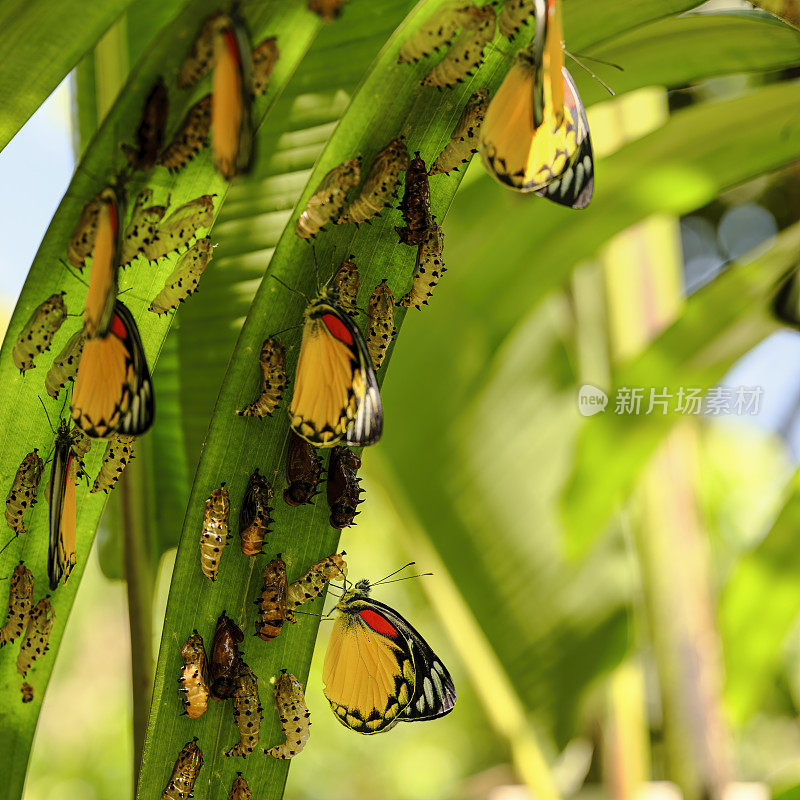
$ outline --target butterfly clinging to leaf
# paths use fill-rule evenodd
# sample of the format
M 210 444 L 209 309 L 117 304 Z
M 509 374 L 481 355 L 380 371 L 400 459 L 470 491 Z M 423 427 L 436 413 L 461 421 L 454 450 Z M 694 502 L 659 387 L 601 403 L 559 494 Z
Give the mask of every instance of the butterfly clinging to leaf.
M 411 722 L 435 719 L 451 712 L 456 702 L 456 692 L 450 674 L 424 639 L 407 620 L 389 606 L 370 598 L 370 590 L 384 580 L 372 584 L 364 579 L 347 589 L 335 608 L 337 614 L 325 658 L 323 672 L 324 692 L 337 719 L 345 726 L 356 732 L 369 735 L 390 730 L 398 721 Z

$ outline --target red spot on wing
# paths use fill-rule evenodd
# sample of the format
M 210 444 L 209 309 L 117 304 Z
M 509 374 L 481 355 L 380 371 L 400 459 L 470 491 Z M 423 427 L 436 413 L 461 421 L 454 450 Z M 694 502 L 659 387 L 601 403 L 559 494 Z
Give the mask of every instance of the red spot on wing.
M 125 341 L 128 337 L 128 332 L 121 317 L 115 313 L 112 319 L 111 328 L 111 332 L 121 340 Z
M 118 222 L 117 211 L 116 206 L 114 202 L 107 202 L 110 223 L 115 236 L 118 231 Z
M 389 638 L 396 638 L 398 631 L 382 615 L 369 609 L 366 609 L 359 612 L 360 616 L 369 627 L 380 634 Z
M 353 345 L 353 338 L 351 333 L 344 323 L 337 317 L 332 314 L 323 314 L 322 321 L 334 337 L 348 345 Z
M 230 54 L 237 63 L 241 64 L 242 61 L 239 46 L 235 35 L 232 29 L 229 28 L 224 30 L 222 34 L 225 44 Z

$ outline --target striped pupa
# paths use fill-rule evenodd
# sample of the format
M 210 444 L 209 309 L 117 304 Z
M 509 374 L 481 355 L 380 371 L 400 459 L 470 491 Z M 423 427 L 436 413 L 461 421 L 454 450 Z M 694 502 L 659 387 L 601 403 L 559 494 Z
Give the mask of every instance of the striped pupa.
M 287 382 L 285 363 L 285 349 L 282 343 L 275 337 L 269 337 L 264 341 L 260 354 L 260 363 L 262 374 L 260 395 L 250 404 L 236 413 L 242 416 L 262 418 L 270 415 L 279 407 Z
M 184 745 L 174 765 L 171 776 L 161 796 L 161 800 L 186 800 L 193 797 L 193 790 L 200 771 L 204 763 L 202 752 L 197 744 L 197 736 Z
M 285 563 L 280 554 L 266 565 L 262 572 L 263 584 L 262 591 L 259 597 L 255 602 L 259 610 L 259 614 L 255 621 L 257 637 L 267 641 L 280 635 L 286 616 L 286 605 L 288 588 Z
M 32 606 L 32 598 L 34 586 L 34 577 L 32 572 L 20 561 L 13 571 L 10 582 L 7 616 L 7 621 L 0 630 L 0 647 L 13 642 L 21 635 L 27 626 Z
M 17 535 L 26 533 L 24 522 L 24 514 L 36 505 L 38 488 L 44 468 L 44 464 L 35 447 L 34 450 L 27 454 L 18 468 L 6 499 L 5 516 L 7 524 Z
M 19 653 L 17 659 L 17 672 L 24 677 L 33 665 L 48 649 L 49 637 L 55 621 L 55 614 L 48 595 L 37 602 L 30 613 L 25 633 L 21 641 Z
M 240 741 L 224 753 L 228 757 L 246 756 L 253 752 L 258 744 L 263 710 L 259 699 L 257 677 L 244 662 L 240 662 L 232 697 L 234 718 L 240 734 Z
M 212 97 L 210 93 L 203 97 L 189 109 L 176 132 L 171 142 L 165 149 L 160 156 L 157 163 L 164 166 L 171 172 L 176 172 L 186 165 L 199 151 L 208 146 L 211 126 L 211 111 Z
M 136 437 L 115 433 L 109 438 L 99 473 L 95 479 L 91 489 L 92 493 L 103 491 L 107 493 L 112 489 L 133 456 L 133 447 Z
M 34 358 L 39 354 L 49 349 L 55 334 L 66 319 L 67 309 L 63 299 L 64 292 L 52 294 L 36 308 L 18 335 L 12 351 L 12 357 L 15 364 L 23 375 L 27 369 L 34 368 Z
M 373 365 L 376 370 L 382 365 L 388 346 L 394 335 L 394 298 L 385 278 L 375 289 L 370 297 L 368 305 L 368 316 L 366 342 Z
M 471 95 L 455 127 L 452 132 L 450 140 L 434 162 L 429 171 L 429 175 L 446 174 L 469 162 L 473 154 L 477 152 L 478 141 L 480 130 L 489 102 L 489 91 L 485 88 L 480 88 Z
M 290 583 L 288 587 L 286 600 L 287 618 L 292 624 L 296 621 L 293 613 L 299 606 L 311 601 L 320 595 L 329 581 L 346 578 L 347 572 L 347 565 L 343 557 L 345 553 L 334 553 L 320 560 L 307 569 L 305 573 L 296 580 Z
M 290 759 L 300 753 L 304 748 L 310 736 L 310 714 L 306 705 L 303 688 L 297 678 L 286 670 L 282 670 L 275 683 L 274 690 L 275 701 L 285 741 L 264 751 L 268 755 L 281 759 Z
M 178 679 L 180 686 L 179 690 L 183 695 L 183 702 L 186 715 L 191 719 L 198 719 L 207 709 L 208 701 L 210 693 L 207 660 L 202 637 L 195 629 L 182 648 L 181 654 L 184 661 L 184 666 Z
M 404 307 L 414 307 L 418 309 L 427 304 L 430 297 L 441 276 L 446 270 L 444 266 L 443 251 L 444 235 L 440 226 L 434 224 L 429 231 L 427 239 L 418 249 L 411 290 L 401 298 L 397 305 Z
M 270 526 L 273 520 L 271 515 L 272 509 L 270 503 L 274 495 L 273 489 L 270 483 L 256 468 L 249 480 L 242 502 L 239 518 L 239 529 L 242 552 L 248 557 L 257 555 L 263 552 L 266 536 L 270 531 Z
M 324 177 L 315 191 L 308 200 L 304 209 L 296 223 L 295 229 L 298 237 L 309 240 L 322 230 L 328 223 L 337 221 L 346 202 L 348 191 L 359 184 L 361 177 L 361 158 L 353 158 L 331 169 Z
M 56 357 L 45 378 L 45 387 L 48 394 L 55 399 L 68 381 L 74 381 L 85 342 L 85 335 L 82 328 L 73 334 L 64 347 Z
M 212 491 L 205 503 L 200 543 L 201 563 L 201 568 L 204 574 L 214 582 L 216 579 L 223 550 L 230 538 L 229 527 L 230 502 L 228 492 L 223 481 L 220 487 Z
M 150 304 L 149 310 L 160 315 L 167 313 L 177 307 L 196 291 L 201 277 L 213 255 L 213 249 L 210 235 L 196 241 L 178 260 L 175 267 L 166 280 L 163 288 Z

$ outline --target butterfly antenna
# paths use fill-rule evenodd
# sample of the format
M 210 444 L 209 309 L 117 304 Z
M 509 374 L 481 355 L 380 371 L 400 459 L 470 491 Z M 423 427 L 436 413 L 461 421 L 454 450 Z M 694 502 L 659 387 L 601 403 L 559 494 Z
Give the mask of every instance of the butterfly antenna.
M 271 275 L 271 277 L 288 290 L 294 293 L 299 295 L 305 299 L 307 303 L 311 302 L 309 298 L 302 292 L 290 286 L 282 280 L 275 275 Z
M 579 66 L 584 70 L 607 90 L 611 96 L 615 96 L 615 93 L 612 88 L 588 67 L 572 54 L 568 51 L 564 50 L 564 53 L 568 56 Z
M 379 584 L 384 585 L 395 582 L 399 582 L 411 579 L 413 579 L 427 576 L 431 576 L 435 573 L 430 572 L 426 573 L 419 573 L 392 580 L 383 580 L 378 582 Z M 372 584 L 373 587 L 378 584 Z
M 312 252 L 314 261 L 315 273 L 315 284 L 318 294 L 320 290 L 319 275 L 318 263 L 315 244 L 312 242 Z
M 52 432 L 55 434 L 55 429 L 54 429 L 45 405 L 41 397 L 37 395 L 38 398 L 42 406 L 47 418 Z M 65 397 L 66 400 L 66 394 Z M 63 413 L 63 408 L 62 411 Z
M 82 278 L 80 274 L 75 271 L 71 264 L 62 258 L 59 258 L 59 261 L 75 279 L 82 283 L 83 285 L 88 287 L 88 283 Z
M 621 72 L 625 71 L 624 67 L 616 63 L 603 59 L 585 54 L 581 53 L 578 57 L 584 60 L 602 64 L 618 70 Z M 574 55 L 565 50 L 563 51 L 573 59 L 575 59 Z
M 19 533 L 16 533 L 0 550 L 0 554 L 2 554 L 5 550 L 9 546 L 19 537 Z M 2 578 L 4 579 L 0 579 L 0 580 L 4 580 L 7 578 Z
M 412 561 L 405 564 L 405 565 L 389 574 L 380 580 L 370 584 L 371 587 L 381 584 L 385 582 L 389 579 L 401 572 L 405 569 L 411 566 L 415 565 L 416 561 Z

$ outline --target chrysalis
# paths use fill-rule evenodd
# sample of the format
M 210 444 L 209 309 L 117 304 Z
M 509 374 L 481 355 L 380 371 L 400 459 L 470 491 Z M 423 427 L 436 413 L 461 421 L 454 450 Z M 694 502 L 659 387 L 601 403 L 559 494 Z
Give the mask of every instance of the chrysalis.
M 179 88 L 187 88 L 195 84 L 206 74 L 210 71 L 214 63 L 214 48 L 216 35 L 227 25 L 227 16 L 221 12 L 216 12 L 206 19 L 194 43 L 191 53 L 182 64 L 178 75 L 177 84 Z
M 22 634 L 28 623 L 32 605 L 32 597 L 34 585 L 34 577 L 32 572 L 20 561 L 13 571 L 10 582 L 7 616 L 7 621 L 0 630 L 0 647 L 13 642 Z
M 228 757 L 246 756 L 254 751 L 258 743 L 262 714 L 258 690 L 257 677 L 244 662 L 240 662 L 233 693 L 233 710 L 234 718 L 240 734 L 240 741 L 224 753 Z
M 368 306 L 368 321 L 366 341 L 373 365 L 376 370 L 381 367 L 387 348 L 393 337 L 395 328 L 393 316 L 394 310 L 394 297 L 385 279 L 375 288 L 370 298 Z
M 222 700 L 230 698 L 233 694 L 235 687 L 235 681 L 242 659 L 237 645 L 244 639 L 241 629 L 223 611 L 217 622 L 211 648 L 210 657 L 211 696 L 216 700 Z
M 305 208 L 298 219 L 295 228 L 297 235 L 304 239 L 311 239 L 330 222 L 338 220 L 346 201 L 347 192 L 359 184 L 361 177 L 361 165 L 360 158 L 353 158 L 335 167 L 327 173 L 307 202 Z
M 222 552 L 230 538 L 229 527 L 230 501 L 224 481 L 219 488 L 212 491 L 205 503 L 201 536 L 200 541 L 201 567 L 204 574 L 214 582 L 216 579 Z
M 153 300 L 149 306 L 149 310 L 160 315 L 174 309 L 196 291 L 200 279 L 213 254 L 210 235 L 200 239 L 179 258 L 175 267 L 166 280 L 164 288 Z
M 34 450 L 26 455 L 17 470 L 6 500 L 5 516 L 7 524 L 17 535 L 26 533 L 24 522 L 24 513 L 36 505 L 38 488 L 43 472 L 44 464 L 38 453 L 36 447 Z
M 164 256 L 179 249 L 190 241 L 200 228 L 208 228 L 213 224 L 214 216 L 213 195 L 204 195 L 188 202 L 177 209 L 156 228 L 151 244 L 145 248 L 145 256 L 151 261 L 155 261 Z
M 174 766 L 171 776 L 161 796 L 161 800 L 185 800 L 192 797 L 195 783 L 204 762 L 202 752 L 197 744 L 197 736 L 190 741 L 186 743 L 179 754 Z
M 308 0 L 308 6 L 309 10 L 317 14 L 326 22 L 331 22 L 342 13 L 342 9 L 347 0 Z
M 285 741 L 264 751 L 268 755 L 281 759 L 288 759 L 292 758 L 303 750 L 310 736 L 310 714 L 306 705 L 302 686 L 295 676 L 283 669 L 274 686 L 275 701 Z
M 509 39 L 513 38 L 520 28 L 525 24 L 534 16 L 535 10 L 535 0 L 507 0 L 503 6 L 498 19 L 498 27 L 501 34 Z
M 246 780 L 243 776 L 241 772 L 239 772 L 233 782 L 228 800 L 252 800 L 252 793 Z
M 23 703 L 30 703 L 34 698 L 34 687 L 27 682 L 23 682 L 21 686 L 22 700 Z
M 287 384 L 287 380 L 285 368 L 285 350 L 283 345 L 276 337 L 269 337 L 263 343 L 260 355 L 260 362 L 262 373 L 261 392 L 258 398 L 237 413 L 242 416 L 263 418 L 272 414 L 278 407 Z
M 467 103 L 456 126 L 451 135 L 451 139 L 434 162 L 429 171 L 429 175 L 448 173 L 456 169 L 462 164 L 468 163 L 472 155 L 477 152 L 480 129 L 489 103 L 489 94 L 487 88 L 481 88 L 472 94 Z
M 266 565 L 262 572 L 262 577 L 264 582 L 260 596 L 255 602 L 259 610 L 259 614 L 256 620 L 256 635 L 265 641 L 275 638 L 280 634 L 286 617 L 286 605 L 288 588 L 285 563 L 280 554 Z
M 184 166 L 202 149 L 208 146 L 211 123 L 211 93 L 202 98 L 190 108 L 176 132 L 170 144 L 163 152 L 159 158 L 158 163 L 164 166 L 171 172 L 175 172 Z
M 464 26 L 442 60 L 423 78 L 422 85 L 441 87 L 451 87 L 460 82 L 470 75 L 473 69 L 480 65 L 485 47 L 494 37 L 496 26 L 496 15 L 493 6 L 489 4 L 479 8 L 473 7 L 469 9 L 470 19 Z
M 133 447 L 136 437 L 119 434 L 113 434 L 108 441 L 100 470 L 91 489 L 92 493 L 103 491 L 107 493 L 112 489 L 133 456 Z
M 253 67 L 252 86 L 253 96 L 258 97 L 264 94 L 267 88 L 270 76 L 279 58 L 279 49 L 277 45 L 275 37 L 269 37 L 260 43 L 253 51 Z
M 402 243 L 418 247 L 426 238 L 428 230 L 433 222 L 430 209 L 430 190 L 426 165 L 417 151 L 406 172 L 404 192 L 400 207 L 406 227 L 395 227 Z
M 357 303 L 357 297 L 361 282 L 361 277 L 358 268 L 351 259 L 344 260 L 340 267 L 334 275 L 331 282 L 334 289 L 339 293 L 339 305 L 351 316 L 356 316 L 358 312 Z
M 206 711 L 210 692 L 208 680 L 208 665 L 202 637 L 195 628 L 180 652 L 185 663 L 178 680 L 181 685 L 179 691 L 184 694 L 183 701 L 186 714 L 190 719 L 197 719 Z
M 287 612 L 286 619 L 293 623 L 296 621 L 293 612 L 301 605 L 312 600 L 320 595 L 329 581 L 343 579 L 347 574 L 347 566 L 343 557 L 346 553 L 342 552 L 341 554 L 335 553 L 313 564 L 301 577 L 289 584 L 286 603 Z
M 257 467 L 249 480 L 243 499 L 239 517 L 239 528 L 242 552 L 247 556 L 254 556 L 263 552 L 266 536 L 270 531 L 270 526 L 272 522 L 270 502 L 274 494 L 273 489 L 268 480 L 260 474 Z
M 400 138 L 396 138 L 377 154 L 362 187 L 359 195 L 348 207 L 338 220 L 336 224 L 354 223 L 358 224 L 370 220 L 389 204 L 395 196 L 400 174 L 406 170 L 409 164 L 409 155 L 404 141 Z
M 327 487 L 327 499 L 331 513 L 330 518 L 330 524 L 339 530 L 352 525 L 358 504 L 363 502 L 359 495 L 364 491 L 360 488 L 360 481 L 356 474 L 361 465 L 361 460 L 355 452 L 347 447 L 337 446 L 332 450 L 329 465 Z
M 469 10 L 470 6 L 463 3 L 451 2 L 444 4 L 425 21 L 420 28 L 405 41 L 401 48 L 397 59 L 398 63 L 415 62 L 429 55 L 438 49 L 451 43 L 460 27 L 469 21 Z
M 405 307 L 413 307 L 420 309 L 422 305 L 427 305 L 430 297 L 442 274 L 446 271 L 443 259 L 443 244 L 444 236 L 440 225 L 432 225 L 425 242 L 419 246 L 416 261 L 411 291 L 401 298 L 398 305 Z
M 169 108 L 169 104 L 167 92 L 163 79 L 160 75 L 146 99 L 141 120 L 136 133 L 136 146 L 122 145 L 125 154 L 131 166 L 135 169 L 148 170 L 154 166 L 162 146 Z
M 152 245 L 156 230 L 166 211 L 166 205 L 150 205 L 153 197 L 153 191 L 146 187 L 138 195 L 133 208 L 131 218 L 124 232 L 120 265 L 125 266 L 129 264 L 139 255 L 144 255 Z
M 48 649 L 49 636 L 55 621 L 55 615 L 48 595 L 38 601 L 30 613 L 25 634 L 21 641 L 20 650 L 17 660 L 17 672 L 24 677 L 32 666 Z
M 69 261 L 72 266 L 80 270 L 85 266 L 86 260 L 92 253 L 98 225 L 100 212 L 103 203 L 100 194 L 87 203 L 83 208 L 81 214 L 68 244 L 67 255 Z
M 39 354 L 49 349 L 55 334 L 63 323 L 67 315 L 67 310 L 62 292 L 53 294 L 37 307 L 19 334 L 12 351 L 12 357 L 15 364 L 23 375 L 27 369 L 34 368 L 34 358 Z
M 57 398 L 60 391 L 68 381 L 74 381 L 85 342 L 85 336 L 82 329 L 75 332 L 55 359 L 45 378 L 45 387 L 48 394 L 53 398 Z
M 290 435 L 286 466 L 287 487 L 284 492 L 284 499 L 287 504 L 294 507 L 310 503 L 316 494 L 322 470 L 322 461 L 314 447 L 303 438 L 290 431 Z

